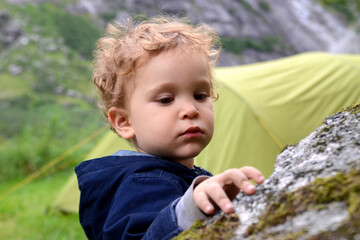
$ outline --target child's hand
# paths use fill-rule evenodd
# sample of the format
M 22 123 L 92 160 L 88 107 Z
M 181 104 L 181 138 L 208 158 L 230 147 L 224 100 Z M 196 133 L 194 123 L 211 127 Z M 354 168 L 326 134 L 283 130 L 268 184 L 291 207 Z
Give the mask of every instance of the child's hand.
M 193 197 L 196 204 L 203 212 L 207 214 L 212 214 L 215 210 L 216 205 L 227 214 L 234 212 L 234 207 L 231 201 L 239 192 L 241 190 L 247 194 L 251 194 L 255 193 L 256 189 L 254 185 L 249 182 L 249 178 L 253 180 L 259 184 L 263 182 L 264 178 L 260 171 L 255 168 L 251 167 L 245 167 L 238 169 L 230 169 L 220 174 L 214 176 L 202 182 L 196 186 L 193 193 Z

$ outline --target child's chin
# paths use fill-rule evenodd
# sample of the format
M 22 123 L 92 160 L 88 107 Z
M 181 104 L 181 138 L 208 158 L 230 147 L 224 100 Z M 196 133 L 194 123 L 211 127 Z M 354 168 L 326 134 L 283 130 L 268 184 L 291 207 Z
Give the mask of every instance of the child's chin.
M 199 155 L 200 152 L 196 151 L 195 152 L 191 152 L 180 154 L 175 154 L 170 156 L 164 157 L 171 160 L 181 161 L 185 161 L 190 159 L 194 159 L 195 157 Z
M 185 159 L 194 158 L 199 155 L 202 150 L 202 149 L 200 150 L 195 150 L 187 152 L 183 154 L 182 154 L 181 158 Z
M 184 160 L 192 159 L 199 155 L 204 148 L 201 144 L 197 144 L 195 145 L 189 146 L 189 145 L 181 149 L 177 149 L 177 151 L 174 151 L 171 153 L 168 152 L 167 156 L 165 158 L 171 159 Z

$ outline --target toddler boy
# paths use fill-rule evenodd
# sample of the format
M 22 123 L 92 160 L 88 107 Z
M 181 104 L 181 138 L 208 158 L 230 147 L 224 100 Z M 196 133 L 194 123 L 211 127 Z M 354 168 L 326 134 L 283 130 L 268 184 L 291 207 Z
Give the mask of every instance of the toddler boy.
M 79 213 L 82 226 L 89 239 L 170 239 L 191 226 L 194 221 L 213 213 L 218 207 L 226 213 L 235 211 L 231 201 L 240 190 L 248 194 L 255 193 L 255 188 L 247 179 L 253 179 L 257 184 L 265 180 L 259 171 L 251 167 L 229 170 L 215 176 L 201 168 L 194 166 L 194 159 L 206 146 L 211 140 L 214 128 L 213 101 L 216 97 L 212 69 L 218 57 L 219 51 L 215 45 L 217 37 L 213 29 L 205 25 L 193 26 L 181 20 L 173 19 L 155 18 L 141 23 L 134 27 L 109 24 L 104 37 L 99 40 L 94 56 L 94 82 L 100 93 L 102 109 L 112 128 L 118 135 L 130 141 L 137 151 L 120 151 L 110 156 L 83 162 L 76 167 L 81 196 Z

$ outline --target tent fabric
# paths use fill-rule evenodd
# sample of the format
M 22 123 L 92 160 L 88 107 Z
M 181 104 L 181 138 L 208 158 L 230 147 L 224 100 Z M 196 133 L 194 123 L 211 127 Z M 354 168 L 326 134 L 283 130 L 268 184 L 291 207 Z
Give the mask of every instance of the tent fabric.
M 340 55 L 334 55 L 322 53 L 308 53 L 269 62 L 242 66 L 222 68 L 216 69 L 216 76 L 221 81 L 220 96 L 219 101 L 215 103 L 215 132 L 214 139 L 196 160 L 197 164 L 216 173 L 228 168 L 249 165 L 259 168 L 267 176 L 271 175 L 276 156 L 286 145 L 295 144 L 314 130 L 321 124 L 325 117 L 347 106 L 360 101 L 360 56 Z
M 216 174 L 230 168 L 236 168 L 248 165 L 256 167 L 268 177 L 272 172 L 277 154 L 288 145 L 296 143 L 305 137 L 321 124 L 325 117 L 349 105 L 360 102 L 360 55 L 335 55 L 318 52 L 310 52 L 272 61 L 241 66 L 216 68 L 215 75 L 219 83 L 219 99 L 214 103 L 215 121 L 215 129 L 212 141 L 195 160 L 196 165 L 200 166 Z M 65 186 L 53 206 L 63 211 L 72 212 L 77 209 L 79 198 L 76 179 L 74 175 Z M 85 159 L 108 155 L 120 149 L 132 149 L 129 144 L 112 133 L 108 133 Z
M 80 199 L 80 193 L 78 188 L 78 184 L 75 172 L 69 179 L 61 190 L 58 196 L 52 205 L 52 207 L 60 211 L 66 213 L 73 213 L 78 212 L 78 210 Z M 112 154 L 116 152 L 120 149 L 127 150 L 134 150 L 132 146 L 126 141 L 117 136 L 114 132 L 108 131 L 101 139 L 85 158 L 86 160 L 100 157 Z

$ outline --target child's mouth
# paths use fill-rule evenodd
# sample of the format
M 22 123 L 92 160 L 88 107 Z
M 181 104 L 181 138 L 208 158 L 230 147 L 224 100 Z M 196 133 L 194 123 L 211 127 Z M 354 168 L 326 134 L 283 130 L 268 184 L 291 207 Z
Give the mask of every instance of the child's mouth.
M 188 128 L 185 132 L 180 135 L 183 136 L 190 138 L 199 137 L 203 135 L 203 134 L 202 130 L 198 127 L 192 127 Z

